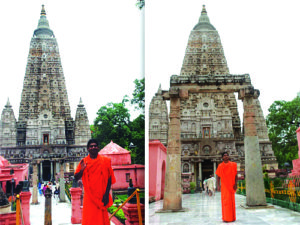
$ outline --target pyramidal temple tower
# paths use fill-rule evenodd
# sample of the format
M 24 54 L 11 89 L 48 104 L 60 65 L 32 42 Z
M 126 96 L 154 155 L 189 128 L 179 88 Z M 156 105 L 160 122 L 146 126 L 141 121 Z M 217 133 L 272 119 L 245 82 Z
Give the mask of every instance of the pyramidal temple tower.
M 232 160 L 236 162 L 241 175 L 245 169 L 245 140 L 246 132 L 251 126 L 256 128 L 250 135 L 257 137 L 262 164 L 268 169 L 277 169 L 277 163 L 268 136 L 266 123 L 258 99 L 259 91 L 253 88 L 249 74 L 235 75 L 230 74 L 219 34 L 215 27 L 211 23 L 204 5 L 199 20 L 190 33 L 180 74 L 171 76 L 169 90 L 159 90 L 151 102 L 149 112 L 149 139 L 157 139 L 164 143 L 167 136 L 168 155 L 169 165 L 172 165 L 172 169 L 178 167 L 180 171 L 167 169 L 168 177 L 181 177 L 182 181 L 177 185 L 182 185 L 183 192 L 189 192 L 189 181 L 195 181 L 199 189 L 203 180 L 214 174 L 218 165 L 221 161 L 221 152 L 229 152 Z M 161 106 L 166 105 L 166 100 L 170 100 L 170 114 L 168 128 L 168 135 L 163 132 L 157 133 L 165 124 L 166 119 L 162 116 L 157 116 L 157 112 L 161 112 Z M 249 121 L 241 123 L 235 92 L 244 103 L 244 115 L 253 116 L 253 125 Z M 168 193 L 164 192 L 172 199 L 179 193 Z M 251 101 L 245 100 L 251 94 Z M 166 180 L 166 185 L 174 185 L 173 181 L 169 184 Z M 181 202 L 179 197 L 177 203 Z M 248 109 L 252 113 L 246 112 Z M 251 103 L 250 107 L 246 104 Z
M 89 123 L 86 111 L 81 99 L 77 110 L 75 122 L 71 116 L 71 112 L 61 60 L 57 41 L 53 32 L 50 28 L 46 15 L 45 8 L 43 4 L 37 28 L 34 31 L 31 39 L 20 104 L 18 121 L 16 121 L 11 105 L 8 101 L 2 113 L 0 131 L 0 140 L 1 154 L 12 163 L 29 162 L 33 160 L 39 163 L 39 172 L 40 180 L 47 180 L 54 179 L 54 174 L 59 171 L 59 167 L 56 163 L 61 162 L 75 162 L 87 154 L 86 149 L 86 143 L 91 137 Z M 67 165 L 71 168 L 75 166 L 71 163 L 71 165 Z

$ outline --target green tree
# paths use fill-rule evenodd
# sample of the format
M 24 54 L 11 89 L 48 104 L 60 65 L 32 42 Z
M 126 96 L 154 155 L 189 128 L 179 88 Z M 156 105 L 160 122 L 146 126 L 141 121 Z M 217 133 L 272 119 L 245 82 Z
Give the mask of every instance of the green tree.
M 102 148 L 106 146 L 111 140 L 124 148 L 128 148 L 130 143 L 130 130 L 129 126 L 130 122 L 130 115 L 129 111 L 125 106 L 126 99 L 125 97 L 121 103 L 109 103 L 105 106 L 103 106 L 98 110 L 97 115 L 98 115 L 94 122 L 94 126 L 93 137 L 99 141 L 99 147 Z
M 137 0 L 136 5 L 140 10 L 145 6 L 145 0 Z
M 145 106 L 145 78 L 138 80 L 137 78 L 134 82 L 135 84 L 135 88 L 133 93 L 132 94 L 133 98 L 131 100 L 131 104 L 135 105 L 135 109 L 141 111 L 141 114 L 132 122 L 130 126 L 131 130 L 131 140 L 134 147 L 132 149 L 132 159 L 133 163 L 138 164 L 144 164 L 145 162 L 145 118 L 144 114 Z
M 133 104 L 138 105 L 134 108 L 139 110 L 141 109 L 144 114 L 145 102 L 145 78 L 139 80 L 137 79 L 134 81 L 135 85 L 135 89 L 132 95 L 133 95 L 133 98 L 131 100 L 131 104 Z
M 132 153 L 132 160 L 134 164 L 145 164 L 145 116 L 142 114 L 141 114 L 130 124 L 131 136 L 131 142 L 133 145 L 131 149 L 130 149 Z
M 121 103 L 109 103 L 105 106 L 103 106 L 99 109 L 97 113 L 97 117 L 94 122 L 94 125 L 91 125 L 92 137 L 99 141 L 99 147 L 102 148 L 106 146 L 111 140 L 115 143 L 128 150 L 132 152 L 131 153 L 132 163 L 139 164 L 144 164 L 145 160 L 144 156 L 145 154 L 145 117 L 143 112 L 137 118 L 130 122 L 130 113 L 128 108 L 125 107 L 127 102 L 138 105 L 134 108 L 141 110 L 144 110 L 145 102 L 145 88 L 144 79 L 140 80 L 135 80 L 135 89 L 133 93 L 133 99 L 130 100 L 127 95 L 124 97 Z
M 269 113 L 266 119 L 269 135 L 270 141 L 272 142 L 272 146 L 280 167 L 282 167 L 285 162 L 292 164 L 292 160 L 298 158 L 298 147 L 296 135 L 295 131 L 296 131 L 300 124 L 300 96 L 291 101 L 275 101 L 268 109 Z

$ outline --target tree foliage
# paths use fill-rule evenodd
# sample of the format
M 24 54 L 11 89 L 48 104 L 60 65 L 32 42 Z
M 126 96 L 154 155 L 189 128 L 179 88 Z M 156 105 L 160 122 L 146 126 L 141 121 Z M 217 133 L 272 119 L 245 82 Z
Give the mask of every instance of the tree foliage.
M 145 0 L 137 0 L 136 5 L 140 10 L 145 6 Z
M 98 110 L 97 115 L 98 115 L 94 122 L 94 128 L 93 137 L 99 141 L 99 147 L 102 148 L 112 141 L 116 143 L 124 148 L 128 148 L 130 143 L 129 141 L 130 137 L 130 130 L 129 126 L 130 122 L 130 115 L 129 110 L 125 106 L 124 100 L 122 103 L 109 103 L 105 106 L 103 106 Z
M 144 101 L 145 95 L 144 91 L 145 87 L 144 83 L 144 79 L 141 80 L 135 80 L 134 83 L 136 84 L 135 89 L 133 93 L 133 99 L 129 100 L 128 96 L 124 96 L 124 97 L 121 103 L 109 103 L 105 106 L 103 106 L 99 109 L 97 113 L 97 117 L 94 122 L 94 125 L 91 125 L 92 137 L 99 141 L 99 147 L 101 148 L 105 147 L 111 141 L 132 152 L 131 153 L 132 163 L 139 164 L 144 164 L 145 142 L 144 138 L 145 132 L 145 117 L 143 112 L 137 118 L 132 121 L 130 119 L 130 112 L 125 103 L 129 102 L 132 104 L 137 104 L 136 109 L 143 110 L 145 105 Z
M 144 78 L 140 80 L 137 79 L 134 81 L 135 85 L 135 89 L 132 95 L 133 95 L 133 99 L 131 100 L 131 104 L 136 104 L 137 106 L 136 105 L 135 109 L 139 109 L 144 111 L 145 105 L 145 78 Z
M 275 101 L 268 109 L 269 113 L 266 120 L 268 128 L 269 136 L 276 157 L 278 161 L 280 167 L 283 167 L 284 162 L 289 162 L 292 166 L 292 160 L 298 158 L 298 145 L 295 131 L 297 130 L 300 124 L 300 96 L 291 101 Z

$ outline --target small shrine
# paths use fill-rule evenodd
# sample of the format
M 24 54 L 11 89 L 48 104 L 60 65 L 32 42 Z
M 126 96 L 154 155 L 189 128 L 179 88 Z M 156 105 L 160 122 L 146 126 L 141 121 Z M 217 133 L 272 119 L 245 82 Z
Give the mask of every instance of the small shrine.
M 3 192 L 7 194 L 12 192 L 12 188 L 14 192 L 14 190 L 18 185 L 20 181 L 28 180 L 28 172 L 29 164 L 24 163 L 22 164 L 11 164 L 8 160 L 1 156 L 0 157 L 0 185 L 2 188 Z
M 105 156 L 111 158 L 111 160 L 112 166 L 119 165 L 130 165 L 131 163 L 131 158 L 130 151 L 127 150 L 118 145 L 112 141 L 110 143 L 103 148 L 100 152 L 100 154 Z
M 16 213 L 12 206 L 10 202 L 16 194 L 20 194 L 20 198 L 23 203 L 22 209 L 23 211 L 24 221 L 29 221 L 29 201 L 31 194 L 27 188 L 29 183 L 24 181 L 28 179 L 28 172 L 29 164 L 11 164 L 8 160 L 1 156 L 0 157 L 0 224 L 16 224 Z
M 129 183 L 131 177 L 134 187 L 142 189 L 145 188 L 145 166 L 137 164 L 131 164 L 131 156 L 129 151 L 123 148 L 112 141 L 102 149 L 99 153 L 100 154 L 105 156 L 111 158 L 112 167 L 114 171 L 114 174 L 116 178 L 116 183 L 111 186 L 114 191 L 119 190 L 127 190 Z

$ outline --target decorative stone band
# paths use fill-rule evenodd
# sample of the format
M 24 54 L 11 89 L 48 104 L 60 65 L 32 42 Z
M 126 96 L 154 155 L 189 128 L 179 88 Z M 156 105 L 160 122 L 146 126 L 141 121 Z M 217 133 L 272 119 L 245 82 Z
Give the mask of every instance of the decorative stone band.
M 209 85 L 234 84 L 238 83 L 242 85 L 251 85 L 251 80 L 249 74 L 237 75 L 233 75 L 230 74 L 226 75 L 192 75 L 186 76 L 172 75 L 171 78 L 170 83 L 173 84 L 180 84 L 193 83 L 197 83 L 200 85 Z

